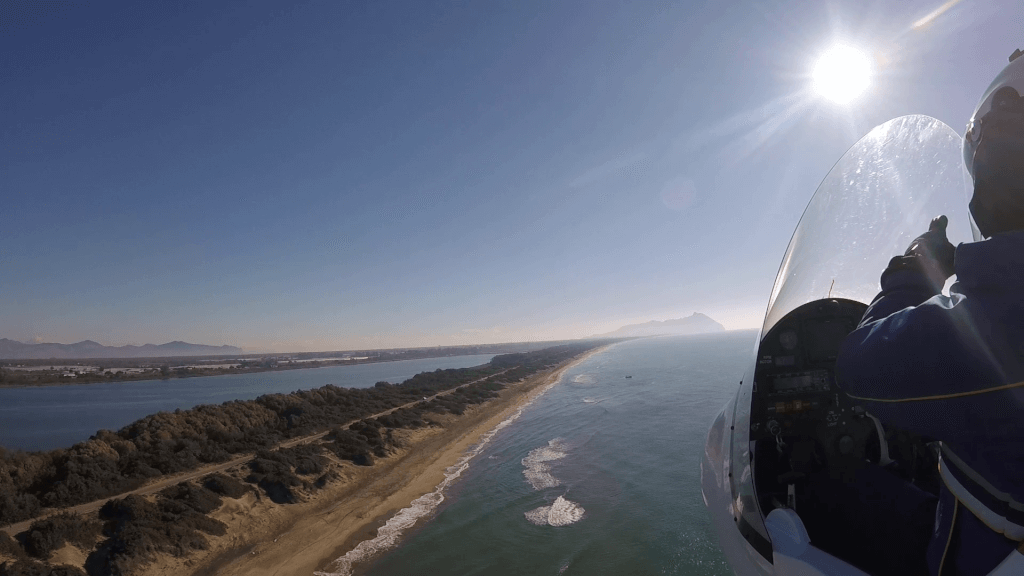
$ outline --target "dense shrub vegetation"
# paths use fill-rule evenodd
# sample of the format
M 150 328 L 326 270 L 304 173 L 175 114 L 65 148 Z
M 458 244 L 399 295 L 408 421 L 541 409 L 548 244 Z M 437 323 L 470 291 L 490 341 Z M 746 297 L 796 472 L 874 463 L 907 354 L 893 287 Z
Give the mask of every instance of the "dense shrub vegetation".
M 203 484 L 204 487 L 219 495 L 237 499 L 241 497 L 250 490 L 245 485 L 234 478 L 220 474 L 213 474 L 205 477 Z
M 53 552 L 59 549 L 69 542 L 83 548 L 91 548 L 93 543 L 100 533 L 101 527 L 99 522 L 79 515 L 68 513 L 61 513 L 32 523 L 24 540 L 25 549 L 30 555 L 40 559 L 48 559 Z
M 74 566 L 63 565 L 53 566 L 38 561 L 22 559 L 12 563 L 5 563 L 0 566 L 0 576 L 87 576 L 83 570 Z
M 321 447 L 316 445 L 301 445 L 293 447 L 271 451 L 264 450 L 259 452 L 249 464 L 251 472 L 245 480 L 256 485 L 275 503 L 282 504 L 297 502 L 301 499 L 295 489 L 300 487 L 311 489 L 317 484 L 311 477 L 324 475 L 327 462 Z
M 226 525 L 205 515 L 220 506 L 221 498 L 205 488 L 189 484 L 180 484 L 162 492 L 155 503 L 135 494 L 109 501 L 100 509 L 100 515 L 106 522 L 104 533 L 109 537 L 90 554 L 85 564 L 89 575 L 116 575 L 136 573 L 138 568 L 152 561 L 157 553 L 167 553 L 177 557 L 187 556 L 191 551 L 206 549 L 209 543 L 203 534 L 222 535 L 226 532 Z

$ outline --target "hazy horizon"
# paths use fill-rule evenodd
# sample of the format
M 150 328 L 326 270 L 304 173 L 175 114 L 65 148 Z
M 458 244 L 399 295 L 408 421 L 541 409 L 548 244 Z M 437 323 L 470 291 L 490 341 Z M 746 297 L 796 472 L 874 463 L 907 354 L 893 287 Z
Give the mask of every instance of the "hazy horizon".
M 628 325 L 635 324 L 642 324 L 653 320 L 642 320 L 618 325 L 603 331 L 576 337 L 485 341 L 469 340 L 459 343 L 412 345 L 401 345 L 371 348 L 330 348 L 308 349 L 269 349 L 249 348 L 230 342 L 184 342 L 195 345 L 218 346 L 226 345 L 241 348 L 244 354 L 281 353 L 335 352 L 353 350 L 408 348 L 425 348 L 451 346 L 465 346 L 503 344 L 516 344 L 521 343 L 587 339 L 593 337 L 598 337 Z M 158 342 L 130 342 L 121 344 L 104 342 L 94 339 L 89 339 L 67 342 L 47 341 L 37 337 L 29 341 L 0 335 L 0 338 L 5 338 L 26 344 L 61 344 L 66 345 L 79 343 L 87 340 L 111 347 L 129 346 L 160 345 L 172 342 L 184 341 L 180 339 L 165 340 Z M 732 328 L 726 327 L 726 330 L 751 330 L 757 327 L 748 327 Z M 659 322 L 674 319 L 652 319 Z
M 800 214 L 818 183 L 847 148 L 874 126 L 901 114 L 929 114 L 961 131 L 983 90 L 1024 40 L 1017 26 L 1024 6 L 941 1 L 812 3 L 795 0 L 719 3 L 589 1 L 496 3 L 410 2 L 341 3 L 318 1 L 286 2 L 11 6 L 0 24 L 1 149 L 4 155 L 4 242 L 0 244 L 0 336 L 23 342 L 99 342 L 112 346 L 181 341 L 264 351 L 313 351 L 576 339 L 632 324 L 704 313 L 732 330 L 759 327 L 779 262 Z M 811 75 L 820 56 L 839 43 L 871 55 L 875 74 L 864 94 L 841 106 L 822 96 Z

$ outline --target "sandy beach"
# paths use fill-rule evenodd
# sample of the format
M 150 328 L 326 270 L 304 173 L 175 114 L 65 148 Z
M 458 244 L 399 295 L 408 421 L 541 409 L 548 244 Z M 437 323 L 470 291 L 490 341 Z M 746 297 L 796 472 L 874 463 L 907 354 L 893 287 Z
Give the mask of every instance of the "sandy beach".
M 437 425 L 424 429 L 394 431 L 402 446 L 387 458 L 378 459 L 373 467 L 362 467 L 338 460 L 332 462 L 341 479 L 312 494 L 301 504 L 278 505 L 252 492 L 237 500 L 226 498 L 223 506 L 210 515 L 229 525 L 225 536 L 209 537 L 210 548 L 183 559 L 164 556 L 145 570 L 148 574 L 277 576 L 290 575 L 312 576 L 316 572 L 343 574 L 347 572 L 344 561 L 340 567 L 336 561 L 362 542 L 373 539 L 387 520 L 422 496 L 435 492 L 446 479 L 446 470 L 467 457 L 467 453 L 493 430 L 548 388 L 557 383 L 568 368 L 605 349 L 599 348 L 554 369 L 501 390 L 500 397 L 482 405 L 473 406 L 461 416 L 432 416 Z

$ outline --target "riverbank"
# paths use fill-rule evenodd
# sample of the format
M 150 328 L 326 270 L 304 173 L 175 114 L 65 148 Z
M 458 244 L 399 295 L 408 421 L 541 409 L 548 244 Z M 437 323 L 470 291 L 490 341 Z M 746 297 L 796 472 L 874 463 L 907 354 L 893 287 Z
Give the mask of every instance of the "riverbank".
M 400 431 L 396 435 L 402 447 L 389 457 L 378 460 L 373 467 L 362 467 L 339 461 L 332 462 L 341 478 L 299 504 L 279 505 L 252 492 L 237 500 L 229 500 L 211 516 L 228 525 L 226 535 L 209 538 L 209 548 L 184 559 L 164 557 L 146 569 L 146 573 L 181 575 L 269 575 L 311 574 L 316 571 L 336 572 L 335 561 L 361 542 L 372 538 L 391 516 L 445 481 L 445 472 L 485 435 L 559 380 L 568 368 L 606 348 L 602 346 L 552 370 L 508 387 L 495 399 L 468 409 L 463 416 L 433 416 L 436 426 L 425 429 Z

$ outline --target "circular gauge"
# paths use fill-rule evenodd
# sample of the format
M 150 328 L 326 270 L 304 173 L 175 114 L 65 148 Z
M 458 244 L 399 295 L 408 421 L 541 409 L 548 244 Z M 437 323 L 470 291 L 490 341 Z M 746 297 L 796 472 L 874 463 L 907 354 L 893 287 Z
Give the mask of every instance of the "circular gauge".
M 779 337 L 780 343 L 785 350 L 793 350 L 797 346 L 798 340 L 796 332 L 793 330 L 786 330 L 781 333 Z

